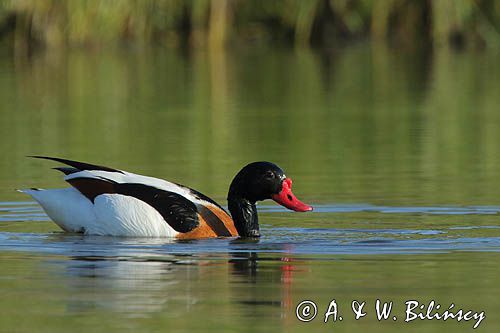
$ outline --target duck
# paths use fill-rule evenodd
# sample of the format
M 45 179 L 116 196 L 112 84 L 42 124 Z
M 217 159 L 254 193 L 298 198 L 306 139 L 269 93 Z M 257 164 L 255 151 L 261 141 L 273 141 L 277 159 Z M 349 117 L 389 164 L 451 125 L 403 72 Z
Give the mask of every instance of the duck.
M 240 170 L 231 182 L 227 196 L 229 213 L 220 205 L 210 198 L 198 191 L 176 183 L 153 177 L 141 175 L 113 168 L 56 157 L 40 156 L 29 157 L 54 161 L 66 165 L 53 168 L 63 173 L 65 181 L 72 186 L 58 189 L 46 189 L 34 188 L 19 190 L 37 201 L 48 216 L 53 221 L 65 232 L 89 235 L 142 237 L 172 237 L 180 239 L 190 239 L 224 237 L 261 237 L 256 202 L 269 199 L 295 212 L 305 212 L 312 211 L 313 207 L 298 200 L 292 191 L 292 181 L 278 165 L 264 161 L 249 163 Z

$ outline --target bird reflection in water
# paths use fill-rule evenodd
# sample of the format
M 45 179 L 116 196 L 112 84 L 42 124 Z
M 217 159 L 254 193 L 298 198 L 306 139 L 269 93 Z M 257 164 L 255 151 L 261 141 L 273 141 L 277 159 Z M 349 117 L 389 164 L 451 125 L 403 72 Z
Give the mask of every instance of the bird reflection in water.
M 231 252 L 169 253 L 171 249 L 185 249 L 197 245 L 199 241 L 186 241 L 162 244 L 153 251 L 136 243 L 125 244 L 121 240 L 119 246 L 110 245 L 105 253 L 98 251 L 92 251 L 92 241 L 87 244 L 83 238 L 76 246 L 75 253 L 70 259 L 56 262 L 64 264 L 63 284 L 72 297 L 68 297 L 68 310 L 72 312 L 92 312 L 98 310 L 124 314 L 128 317 L 148 317 L 155 313 L 163 313 L 167 316 L 177 317 L 194 311 L 199 312 L 209 308 L 212 301 L 222 302 L 232 309 L 230 304 L 235 302 L 239 304 L 243 315 L 260 315 L 264 313 L 279 318 L 293 315 L 292 285 L 294 276 L 298 271 L 294 268 L 294 259 L 282 253 L 291 252 L 290 248 L 283 250 L 283 244 L 279 253 L 255 251 L 260 240 L 234 240 L 227 243 Z
M 292 289 L 294 278 L 294 274 L 300 273 L 302 270 L 296 268 L 296 259 L 291 257 L 292 249 L 292 245 L 288 244 L 283 244 L 280 253 L 261 253 L 250 251 L 232 252 L 230 261 L 232 273 L 235 277 L 234 282 L 246 284 L 247 286 L 239 289 L 243 289 L 245 298 L 237 302 L 247 307 L 245 311 L 257 317 L 269 312 L 269 308 L 275 308 L 274 315 L 283 318 L 288 317 L 294 313 L 293 304 Z M 243 240 L 237 239 L 233 244 L 253 242 L 258 243 L 260 240 Z

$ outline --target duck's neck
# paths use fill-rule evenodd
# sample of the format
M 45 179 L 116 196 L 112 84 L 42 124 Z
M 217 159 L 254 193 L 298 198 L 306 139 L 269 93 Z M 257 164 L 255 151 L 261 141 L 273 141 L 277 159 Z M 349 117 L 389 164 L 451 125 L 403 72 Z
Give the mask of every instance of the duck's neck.
M 228 201 L 228 207 L 239 235 L 242 237 L 259 237 L 260 235 L 257 211 L 255 203 L 258 199 L 253 192 L 252 194 L 249 178 L 250 179 L 245 168 L 243 168 L 234 178 L 231 183 L 227 197 Z
M 245 198 L 238 196 L 234 196 L 228 195 L 228 207 L 239 235 L 242 237 L 259 237 L 260 235 L 257 210 L 255 203 Z

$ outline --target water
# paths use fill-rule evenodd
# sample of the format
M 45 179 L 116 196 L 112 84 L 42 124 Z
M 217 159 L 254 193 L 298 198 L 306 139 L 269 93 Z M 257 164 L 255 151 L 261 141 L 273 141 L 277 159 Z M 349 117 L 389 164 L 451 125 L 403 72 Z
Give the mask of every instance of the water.
M 414 320 L 405 324 L 405 301 L 414 300 L 427 304 L 433 299 L 446 310 L 453 302 L 457 308 L 486 312 L 478 330 L 495 333 L 499 330 L 500 225 L 499 220 L 500 156 L 499 71 L 496 53 L 403 52 L 361 45 L 330 53 L 273 49 L 244 49 L 221 53 L 177 53 L 169 50 L 74 52 L 63 54 L 39 54 L 29 59 L 0 56 L 0 152 L 0 294 L 0 332 L 84 332 L 301 331 L 471 331 L 475 321 Z M 294 181 L 294 192 L 303 201 L 316 207 L 313 213 L 295 214 L 270 203 L 258 205 L 263 237 L 258 240 L 216 239 L 185 241 L 64 235 L 36 204 L 13 189 L 27 187 L 59 187 L 64 185 L 52 162 L 28 159 L 23 156 L 35 154 L 53 155 L 97 163 L 164 178 L 194 187 L 223 204 L 231 178 L 245 162 L 268 159 L 282 166 Z M 316 301 L 319 312 L 314 320 L 305 324 L 296 318 L 295 309 L 302 300 Z M 377 321 L 374 304 L 377 299 L 394 302 L 393 314 L 398 320 Z M 343 321 L 323 323 L 324 313 L 332 299 L 337 301 Z M 365 317 L 355 321 L 351 301 L 366 301 Z

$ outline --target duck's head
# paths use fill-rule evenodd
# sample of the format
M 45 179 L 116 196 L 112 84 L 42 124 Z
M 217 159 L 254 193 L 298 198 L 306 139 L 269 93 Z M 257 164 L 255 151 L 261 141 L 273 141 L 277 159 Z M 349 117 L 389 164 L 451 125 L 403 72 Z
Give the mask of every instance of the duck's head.
M 229 207 L 240 236 L 249 236 L 254 237 L 259 236 L 259 229 L 257 215 L 254 202 L 270 199 L 287 208 L 299 212 L 304 212 L 314 210 L 311 206 L 305 204 L 298 200 L 291 190 L 292 186 L 292 180 L 286 176 L 281 168 L 274 164 L 269 162 L 255 162 L 247 165 L 238 172 L 231 184 L 228 195 Z

